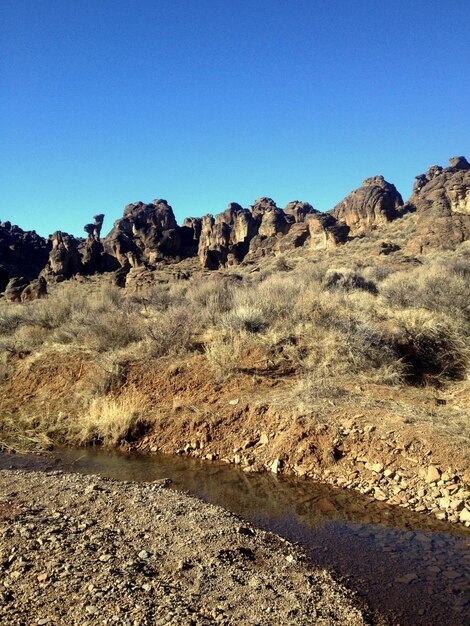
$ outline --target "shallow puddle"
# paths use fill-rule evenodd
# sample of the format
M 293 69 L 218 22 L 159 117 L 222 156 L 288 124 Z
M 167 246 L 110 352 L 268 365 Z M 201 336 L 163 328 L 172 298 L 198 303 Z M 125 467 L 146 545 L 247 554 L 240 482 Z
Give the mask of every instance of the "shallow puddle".
M 104 452 L 96 449 L 59 450 L 47 459 L 0 454 L 0 468 L 61 469 L 97 474 L 121 480 L 144 481 L 171 478 L 173 487 L 188 492 L 227 509 L 258 525 L 306 547 L 314 563 L 334 570 L 345 577 L 347 584 L 365 598 L 370 606 L 390 615 L 391 623 L 406 626 L 462 626 L 470 622 L 470 532 L 464 528 L 452 526 L 426 516 L 371 500 L 355 492 L 330 488 L 313 482 L 264 474 L 247 474 L 233 466 L 165 455 L 143 456 Z

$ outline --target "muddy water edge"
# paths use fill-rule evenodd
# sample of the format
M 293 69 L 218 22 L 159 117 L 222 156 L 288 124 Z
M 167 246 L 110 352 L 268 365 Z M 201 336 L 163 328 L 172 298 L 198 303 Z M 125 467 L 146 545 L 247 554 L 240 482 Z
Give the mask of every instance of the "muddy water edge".
M 315 565 L 333 570 L 372 607 L 389 616 L 391 624 L 407 626 L 460 626 L 470 622 L 470 531 L 461 525 L 452 525 L 426 516 L 370 499 L 356 492 L 336 489 L 310 481 L 264 474 L 247 474 L 236 467 L 176 456 L 124 454 L 91 449 L 60 449 L 46 457 L 0 454 L 0 468 L 74 471 L 79 473 L 96 474 L 119 480 L 143 482 L 170 477 L 174 488 L 186 492 L 223 507 L 261 527 L 302 545 L 307 549 Z

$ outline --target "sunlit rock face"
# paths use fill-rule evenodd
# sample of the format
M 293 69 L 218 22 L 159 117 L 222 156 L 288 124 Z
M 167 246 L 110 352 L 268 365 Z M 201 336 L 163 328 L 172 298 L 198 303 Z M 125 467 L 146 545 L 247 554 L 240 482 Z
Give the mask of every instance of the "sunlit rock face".
M 199 242 L 198 255 L 201 266 L 208 269 L 214 269 L 226 265 L 229 251 L 231 231 L 230 225 L 222 221 L 217 222 L 212 215 L 207 215 L 202 218 L 202 227 Z
M 470 165 L 464 157 L 454 157 L 449 160 L 450 164 L 448 168 L 433 166 L 424 174 L 417 177 L 412 196 L 405 206 L 407 210 L 416 211 L 416 223 L 417 233 L 408 247 L 407 252 L 414 254 L 423 253 L 435 249 L 454 249 L 457 245 L 470 238 Z
M 376 228 L 384 225 L 400 216 L 403 203 L 402 198 L 395 186 L 389 183 L 381 176 L 375 176 L 364 181 L 362 186 L 352 192 L 345 198 L 330 212 L 338 222 L 343 222 L 349 227 L 351 236 L 366 234 Z
M 84 273 L 84 269 L 81 256 L 79 249 L 81 241 L 73 236 L 59 231 L 57 231 L 50 236 L 52 246 L 47 263 L 41 274 L 49 282 L 61 282 L 75 275 Z
M 296 223 L 300 223 L 305 221 L 307 215 L 312 214 L 318 214 L 318 211 L 315 210 L 312 205 L 306 202 L 299 201 L 295 200 L 287 204 L 285 208 L 283 209 L 286 216 L 291 216 Z
M 308 227 L 310 239 L 308 243 L 313 250 L 329 250 L 335 248 L 338 244 L 346 243 L 350 229 L 346 224 L 337 220 L 333 215 L 326 213 L 318 213 L 314 214 L 310 214 L 306 216 L 306 223 Z

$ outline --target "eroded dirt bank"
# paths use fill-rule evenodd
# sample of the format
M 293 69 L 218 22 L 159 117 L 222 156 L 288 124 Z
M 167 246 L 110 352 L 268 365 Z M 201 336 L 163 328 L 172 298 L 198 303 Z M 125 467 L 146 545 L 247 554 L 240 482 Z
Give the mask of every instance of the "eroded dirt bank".
M 459 397 L 452 388 L 445 390 L 388 387 L 371 384 L 347 388 L 342 396 L 319 398 L 314 410 L 299 411 L 293 377 L 267 378 L 254 371 L 220 383 L 209 374 L 202 353 L 187 359 L 161 360 L 157 367 L 147 368 L 140 363 L 129 363 L 120 375 L 117 390 L 109 394 L 127 411 L 133 410 L 133 402 L 139 401 L 133 428 L 127 434 L 126 448 L 144 452 L 178 453 L 209 460 L 216 459 L 239 465 L 247 472 L 269 471 L 316 479 L 339 487 L 353 489 L 381 501 L 435 516 L 441 520 L 470 526 L 470 459 L 467 434 L 468 396 Z M 69 426 L 79 424 L 86 392 L 103 375 L 85 355 L 53 355 L 19 363 L 15 373 L 2 387 L 4 410 L 11 411 L 13 421 L 18 420 L 18 410 L 28 417 L 48 415 L 44 429 L 51 438 L 71 444 Z
M 128 384 L 144 391 L 159 408 L 158 419 L 152 420 L 149 432 L 130 444 L 132 448 L 145 452 L 179 453 L 209 460 L 218 459 L 239 465 L 247 472 L 268 471 L 316 479 L 338 487 L 354 489 L 375 499 L 435 516 L 441 520 L 470 525 L 470 457 L 466 432 L 459 432 L 458 424 L 453 424 L 445 393 L 427 389 L 398 390 L 372 385 L 349 389 L 343 398 L 323 398 L 315 412 L 299 411 L 291 379 L 268 380 L 252 375 L 217 386 L 207 376 L 202 361 L 179 367 L 171 366 L 156 377 L 140 370 L 129 370 Z
M 325 571 L 314 571 L 300 549 L 273 535 L 253 528 L 222 509 L 182 494 L 164 489 L 164 481 L 147 484 L 123 483 L 97 477 L 55 472 L 46 473 L 2 470 L 0 474 L 0 622 L 13 625 L 30 624 L 120 624 L 124 625 L 184 624 L 282 624 L 361 625 L 367 623 L 352 595 Z

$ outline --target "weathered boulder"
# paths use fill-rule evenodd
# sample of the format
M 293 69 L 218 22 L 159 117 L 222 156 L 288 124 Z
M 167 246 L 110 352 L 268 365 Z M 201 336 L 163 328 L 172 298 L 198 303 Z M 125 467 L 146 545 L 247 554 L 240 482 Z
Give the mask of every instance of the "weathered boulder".
M 354 236 L 364 234 L 401 216 L 402 198 L 395 186 L 389 183 L 381 176 L 375 176 L 364 181 L 362 186 L 352 192 L 331 210 L 330 214 L 339 222 L 344 222 L 350 229 L 350 235 Z
M 28 285 L 28 281 L 23 277 L 14 277 L 9 280 L 4 292 L 4 297 L 7 302 L 20 302 L 22 293 Z
M 310 237 L 309 246 L 315 250 L 326 250 L 334 248 L 339 244 L 345 243 L 348 239 L 349 231 L 349 227 L 346 223 L 340 222 L 331 214 L 327 213 L 316 213 L 314 214 L 308 214 L 305 219 L 305 222 L 308 227 Z
M 271 237 L 275 236 L 279 233 L 285 234 L 289 231 L 290 225 L 294 220 L 288 218 L 282 209 L 278 208 L 274 201 L 270 198 L 263 197 L 256 200 L 252 208 L 251 212 L 255 220 L 261 219 L 257 234 L 262 237 Z
M 310 214 L 314 214 L 319 213 L 313 207 L 312 205 L 306 202 L 299 201 L 295 200 L 287 204 L 284 210 L 285 215 L 289 215 L 293 217 L 295 222 L 297 223 L 305 221 L 305 217 Z
M 470 164 L 464 156 L 459 156 L 457 157 L 451 157 L 449 160 L 449 164 L 451 168 L 463 170 L 470 170 Z
M 406 248 L 406 252 L 410 254 L 417 254 L 436 249 L 453 249 L 462 242 L 470 238 L 470 165 L 464 157 L 455 157 L 450 159 L 450 167 L 444 168 L 433 166 L 426 173 L 417 177 L 412 196 L 406 204 L 404 209 L 416 212 L 416 234 Z
M 47 288 L 47 282 L 43 276 L 39 276 L 38 279 L 31 281 L 24 289 L 21 294 L 21 302 L 31 301 L 39 299 L 46 297 L 48 293 Z
M 303 246 L 310 236 L 309 228 L 307 223 L 300 221 L 291 225 L 288 232 L 284 235 L 278 237 L 276 242 L 273 247 L 274 252 L 287 252 L 296 248 Z

